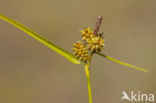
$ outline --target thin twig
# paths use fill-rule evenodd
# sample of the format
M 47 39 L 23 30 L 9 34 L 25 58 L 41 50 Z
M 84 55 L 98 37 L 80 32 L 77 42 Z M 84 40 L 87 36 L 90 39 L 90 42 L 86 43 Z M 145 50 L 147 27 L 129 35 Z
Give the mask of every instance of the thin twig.
M 102 22 L 102 16 L 98 16 L 97 20 L 96 21 L 94 33 L 95 36 L 99 35 L 97 34 L 99 30 L 101 22 Z

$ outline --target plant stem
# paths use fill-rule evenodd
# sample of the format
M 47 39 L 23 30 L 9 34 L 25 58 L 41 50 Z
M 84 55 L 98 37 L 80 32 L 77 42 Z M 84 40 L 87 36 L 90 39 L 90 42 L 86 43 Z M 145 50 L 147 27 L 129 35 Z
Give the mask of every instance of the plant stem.
M 89 68 L 89 64 L 85 64 L 85 72 L 87 80 L 88 90 L 89 103 L 92 103 L 92 97 L 91 88 L 90 77 Z

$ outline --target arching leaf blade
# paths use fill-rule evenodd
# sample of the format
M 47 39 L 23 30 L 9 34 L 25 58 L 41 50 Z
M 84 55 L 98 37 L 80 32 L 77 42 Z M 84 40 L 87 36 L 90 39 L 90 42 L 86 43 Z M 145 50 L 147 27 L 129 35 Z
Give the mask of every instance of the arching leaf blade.
M 125 62 L 123 62 L 113 58 L 101 53 L 98 53 L 100 56 L 105 57 L 105 58 L 117 63 L 121 65 L 124 65 L 138 70 L 145 72 L 150 72 L 147 70 L 142 68 L 129 64 Z
M 0 19 L 1 19 L 13 25 L 21 30 L 25 32 L 29 35 L 31 36 L 40 42 L 53 50 L 67 59 L 72 62 L 76 64 L 81 64 L 82 62 L 75 57 L 75 56 L 68 52 L 64 50 L 55 44 L 51 42 L 45 38 L 41 36 L 37 33 L 27 27 L 12 19 L 10 19 L 10 18 L 0 14 Z

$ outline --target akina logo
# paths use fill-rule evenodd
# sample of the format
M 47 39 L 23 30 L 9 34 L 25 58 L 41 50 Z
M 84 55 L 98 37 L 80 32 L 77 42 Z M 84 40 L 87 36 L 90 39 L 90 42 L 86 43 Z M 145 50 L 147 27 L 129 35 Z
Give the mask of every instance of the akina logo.
M 147 102 L 151 102 L 155 101 L 154 96 L 154 94 L 149 93 L 149 94 L 138 92 L 140 91 L 136 92 L 132 91 L 129 93 L 128 93 L 124 91 L 122 91 L 122 95 L 124 96 L 121 97 L 121 101 L 127 101 L 140 102 L 145 102 L 145 103 Z

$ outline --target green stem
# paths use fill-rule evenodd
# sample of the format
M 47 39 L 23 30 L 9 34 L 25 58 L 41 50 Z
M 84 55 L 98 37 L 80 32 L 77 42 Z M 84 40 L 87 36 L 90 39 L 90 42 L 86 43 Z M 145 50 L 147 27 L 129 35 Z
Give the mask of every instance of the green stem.
M 92 103 L 92 99 L 91 86 L 90 79 L 89 66 L 88 64 L 85 64 L 85 71 L 87 80 L 88 90 L 89 102 L 90 103 Z

